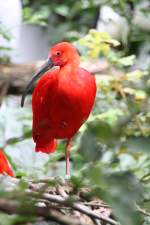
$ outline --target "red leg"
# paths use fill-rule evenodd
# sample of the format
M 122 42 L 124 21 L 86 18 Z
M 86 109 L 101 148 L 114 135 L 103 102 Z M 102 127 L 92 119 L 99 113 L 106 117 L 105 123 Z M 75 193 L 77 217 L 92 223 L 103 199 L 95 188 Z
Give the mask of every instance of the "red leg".
M 70 155 L 71 141 L 71 139 L 68 139 L 67 142 L 66 146 L 66 150 L 65 155 L 66 153 L 65 157 L 66 155 L 66 178 L 69 178 L 70 176 L 70 158 L 69 160 Z

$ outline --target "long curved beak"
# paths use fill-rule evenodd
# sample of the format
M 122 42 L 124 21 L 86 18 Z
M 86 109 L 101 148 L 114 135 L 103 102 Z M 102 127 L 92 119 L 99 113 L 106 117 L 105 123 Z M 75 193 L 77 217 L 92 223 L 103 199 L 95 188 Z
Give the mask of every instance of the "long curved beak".
M 24 105 L 25 98 L 31 88 L 35 81 L 39 78 L 47 71 L 54 66 L 54 64 L 51 58 L 48 59 L 48 60 L 37 73 L 33 76 L 31 80 L 26 87 L 22 95 L 21 102 L 21 107 L 25 106 Z

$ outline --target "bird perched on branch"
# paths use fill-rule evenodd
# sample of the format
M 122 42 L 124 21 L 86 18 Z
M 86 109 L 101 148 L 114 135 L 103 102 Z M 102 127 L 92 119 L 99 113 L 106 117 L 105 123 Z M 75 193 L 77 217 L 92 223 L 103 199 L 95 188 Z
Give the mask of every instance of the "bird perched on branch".
M 0 150 L 0 174 L 5 174 L 5 173 L 9 175 L 10 176 L 14 176 L 13 173 L 13 172 L 9 165 L 6 157 L 1 149 Z
M 21 106 L 23 107 L 25 98 L 28 92 L 35 81 L 42 76 L 35 87 L 32 97 L 33 123 L 33 132 L 32 132 L 34 141 L 36 144 L 35 150 L 47 153 L 53 153 L 56 149 L 56 139 L 67 139 L 66 150 L 66 175 L 69 176 L 70 172 L 69 159 L 71 142 L 72 138 L 76 133 L 79 129 L 81 125 L 85 122 L 89 115 L 92 109 L 94 103 L 96 92 L 96 87 L 95 80 L 94 76 L 84 69 L 79 67 L 80 62 L 80 58 L 77 51 L 73 45 L 67 42 L 63 42 L 55 45 L 50 49 L 47 62 L 43 66 L 33 77 L 27 86 L 23 94 L 21 102 Z M 53 71 L 49 71 L 53 66 L 58 66 Z

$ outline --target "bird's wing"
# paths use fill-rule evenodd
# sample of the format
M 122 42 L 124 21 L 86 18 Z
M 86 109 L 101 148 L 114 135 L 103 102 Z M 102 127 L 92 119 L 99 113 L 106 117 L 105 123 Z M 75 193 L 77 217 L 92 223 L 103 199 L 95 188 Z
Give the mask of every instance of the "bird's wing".
M 46 73 L 39 81 L 36 86 L 32 95 L 32 101 L 33 121 L 33 128 L 32 130 L 33 134 L 33 138 L 35 142 L 37 138 L 37 137 L 42 135 L 43 131 L 48 128 L 50 121 L 48 121 L 48 119 L 50 120 L 49 111 L 49 107 L 47 106 L 50 106 L 53 99 L 54 94 L 57 87 L 57 76 L 58 70 L 54 70 L 54 71 Z

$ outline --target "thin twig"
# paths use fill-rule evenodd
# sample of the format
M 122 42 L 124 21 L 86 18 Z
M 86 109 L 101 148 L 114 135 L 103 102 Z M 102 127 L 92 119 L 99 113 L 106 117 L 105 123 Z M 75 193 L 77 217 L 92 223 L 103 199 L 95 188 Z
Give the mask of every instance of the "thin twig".
M 100 203 L 96 202 L 98 203 L 94 202 L 83 202 L 84 205 L 89 206 L 98 207 L 111 208 L 110 206 L 103 203 Z
M 140 178 L 140 181 L 143 182 L 148 181 L 146 180 L 150 179 L 150 172 L 144 175 Z
M 137 211 L 141 213 L 146 216 L 150 217 L 150 212 L 148 212 L 144 209 L 143 209 L 138 205 L 136 204 Z

